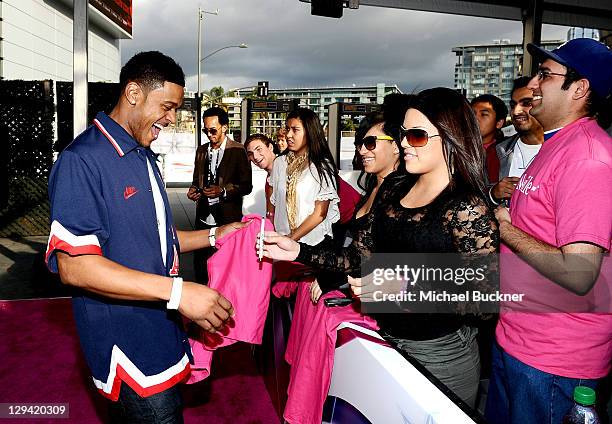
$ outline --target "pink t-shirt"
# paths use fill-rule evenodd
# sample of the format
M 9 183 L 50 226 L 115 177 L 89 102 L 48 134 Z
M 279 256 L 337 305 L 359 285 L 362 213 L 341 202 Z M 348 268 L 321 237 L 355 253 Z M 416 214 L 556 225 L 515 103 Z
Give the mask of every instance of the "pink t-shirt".
M 218 251 L 208 259 L 209 287 L 218 290 L 233 304 L 235 314 L 229 325 L 221 332 L 211 334 L 203 330 L 199 331 L 198 337 L 189 339 L 193 357 L 192 372 L 186 384 L 196 383 L 210 376 L 212 357 L 214 350 L 241 341 L 254 344 L 261 344 L 269 302 L 270 283 L 272 278 L 272 261 L 267 259 L 259 261 L 255 250 L 256 240 L 260 230 L 262 217 L 255 215 L 245 215 L 242 222 L 252 221 L 249 225 L 217 240 L 216 245 Z M 265 220 L 264 229 L 271 232 L 274 228 L 269 220 Z
M 290 365 L 290 381 L 287 391 L 288 397 L 283 416 L 288 423 L 295 424 L 316 424 L 322 422 L 323 408 L 329 390 L 334 361 L 335 347 L 337 339 L 337 327 L 344 322 L 351 322 L 373 330 L 378 330 L 377 322 L 370 317 L 361 314 L 356 304 L 340 307 L 327 307 L 324 303 L 325 298 L 345 297 L 340 291 L 332 291 L 321 296 L 316 306 L 311 303 L 308 284 L 298 283 L 296 299 L 291 328 L 285 355 L 285 359 Z
M 542 241 L 557 247 L 576 242 L 590 242 L 610 251 L 612 223 L 612 138 L 591 119 L 582 118 L 565 127 L 544 143 L 538 154 L 524 173 L 511 199 L 511 216 L 513 225 Z M 501 347 L 510 355 L 531 366 L 545 372 L 566 377 L 592 379 L 604 377 L 609 372 L 612 358 L 612 315 L 609 309 L 604 313 L 550 313 L 502 312 L 496 331 L 496 338 Z M 502 244 L 501 288 L 516 285 L 517 272 L 504 270 L 504 255 L 510 255 L 510 249 Z M 609 256 L 605 258 L 596 286 L 607 290 L 611 287 L 610 276 L 605 274 L 610 270 Z M 526 283 L 540 286 L 553 283 L 540 276 Z M 557 287 L 551 289 L 564 290 Z

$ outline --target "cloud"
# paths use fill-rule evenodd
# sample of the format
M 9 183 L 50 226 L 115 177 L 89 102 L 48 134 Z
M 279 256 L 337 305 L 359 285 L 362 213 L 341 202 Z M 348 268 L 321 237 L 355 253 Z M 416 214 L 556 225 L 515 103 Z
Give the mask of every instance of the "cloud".
M 507 38 L 520 43 L 523 29 L 520 22 L 363 6 L 356 10 L 345 10 L 342 20 L 310 16 L 310 5 L 296 0 L 211 0 L 204 3 L 205 10 L 219 9 L 219 16 L 206 15 L 203 22 L 203 56 L 225 46 L 248 43 L 249 49 L 226 49 L 203 61 L 203 84 L 205 89 L 221 84 L 226 89 L 253 85 L 262 80 L 269 80 L 271 88 L 347 85 L 369 85 L 381 82 L 397 84 L 407 92 L 433 86 L 452 86 L 455 58 L 451 50 L 455 46 L 474 43 L 488 43 L 494 39 Z M 122 41 L 122 57 L 123 63 L 136 52 L 146 50 L 159 50 L 171 56 L 181 64 L 187 76 L 187 88 L 195 91 L 197 84 L 197 1 L 185 0 L 170 2 L 166 0 L 150 0 L 134 4 L 134 39 Z M 565 38 L 565 28 L 546 25 L 543 30 L 543 39 Z

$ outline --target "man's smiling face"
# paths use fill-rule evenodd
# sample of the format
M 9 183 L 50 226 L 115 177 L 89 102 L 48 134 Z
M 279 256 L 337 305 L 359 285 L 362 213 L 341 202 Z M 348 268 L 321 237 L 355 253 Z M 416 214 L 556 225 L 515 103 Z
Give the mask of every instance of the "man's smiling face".
M 514 90 L 511 97 L 510 106 L 510 114 L 513 125 L 518 133 L 526 133 L 533 130 L 535 127 L 539 127 L 539 123 L 529 113 L 532 107 L 533 96 L 533 92 L 530 88 L 522 87 Z
M 136 100 L 129 123 L 132 134 L 139 144 L 145 147 L 150 147 L 151 143 L 156 139 L 163 128 L 172 123 L 176 123 L 176 110 L 183 104 L 184 88 L 177 84 L 166 81 L 161 87 L 153 89 L 147 91 L 141 87 L 142 93 Z

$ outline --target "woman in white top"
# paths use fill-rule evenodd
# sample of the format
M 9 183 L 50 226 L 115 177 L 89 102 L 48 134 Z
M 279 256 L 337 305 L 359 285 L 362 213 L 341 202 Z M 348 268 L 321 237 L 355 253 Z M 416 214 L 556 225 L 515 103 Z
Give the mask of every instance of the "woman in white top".
M 326 236 L 332 237 L 332 224 L 338 220 L 340 216 L 338 205 L 339 199 L 337 192 L 337 170 L 318 117 L 313 111 L 305 108 L 298 108 L 287 116 L 287 154 L 280 156 L 275 160 L 271 178 L 272 190 L 271 202 L 274 207 L 274 222 L 277 232 L 310 245 L 315 245 L 323 241 Z

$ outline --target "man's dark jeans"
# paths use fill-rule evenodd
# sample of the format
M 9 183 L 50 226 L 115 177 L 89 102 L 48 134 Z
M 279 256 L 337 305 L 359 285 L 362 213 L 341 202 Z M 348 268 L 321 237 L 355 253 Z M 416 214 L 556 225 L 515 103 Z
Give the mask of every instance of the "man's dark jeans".
M 144 398 L 140 396 L 131 388 L 126 383 L 122 383 L 119 398 L 117 402 L 113 402 L 109 401 L 109 422 L 113 424 L 183 424 L 183 403 L 180 391 L 180 386 L 176 385 L 160 393 Z
M 493 347 L 492 362 L 492 368 L 488 392 L 485 417 L 490 424 L 552 424 L 561 423 L 564 416 L 573 405 L 573 392 L 575 387 L 579 385 L 586 386 L 596 389 L 598 381 L 558 376 L 541 371 L 528 365 L 509 355 L 495 342 Z

